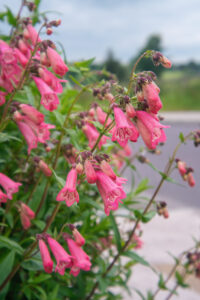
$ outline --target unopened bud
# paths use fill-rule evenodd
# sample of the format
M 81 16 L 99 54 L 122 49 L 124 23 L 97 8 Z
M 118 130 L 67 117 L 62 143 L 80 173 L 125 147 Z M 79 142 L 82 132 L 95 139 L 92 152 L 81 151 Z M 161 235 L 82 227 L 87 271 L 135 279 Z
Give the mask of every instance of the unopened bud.
M 48 166 L 43 160 L 40 160 L 38 166 L 41 171 L 42 171 L 45 176 L 50 177 L 52 175 L 52 171 Z
M 53 33 L 53 29 L 51 27 L 47 27 L 46 29 L 46 33 L 47 35 L 51 35 Z
M 126 113 L 129 118 L 133 118 L 137 115 L 136 114 L 135 110 L 132 104 L 131 103 L 127 103 L 129 104 L 126 104 Z
M 83 165 L 80 163 L 79 162 L 76 166 L 76 169 L 78 174 L 82 174 L 83 170 Z

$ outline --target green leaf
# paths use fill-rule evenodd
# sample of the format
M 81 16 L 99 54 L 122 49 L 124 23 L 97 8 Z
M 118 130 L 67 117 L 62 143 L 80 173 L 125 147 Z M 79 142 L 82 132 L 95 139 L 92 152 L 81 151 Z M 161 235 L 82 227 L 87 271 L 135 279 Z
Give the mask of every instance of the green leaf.
M 14 140 L 21 142 L 22 141 L 14 136 L 9 135 L 5 133 L 0 133 L 0 143 L 3 143 L 7 141 Z
M 7 19 L 9 24 L 13 26 L 16 26 L 16 19 L 13 14 L 9 7 L 5 6 L 7 7 Z
M 22 265 L 23 268 L 30 271 L 39 271 L 43 270 L 43 266 L 40 254 L 38 252 L 35 256 L 30 259 L 23 262 Z
M 0 248 L 5 247 L 12 250 L 17 252 L 19 254 L 23 254 L 24 250 L 18 243 L 4 236 L 0 236 Z
M 158 285 L 160 289 L 167 290 L 167 287 L 166 287 L 164 279 L 162 274 L 159 275 L 159 280 Z
M 33 283 L 35 284 L 43 282 L 51 278 L 52 276 L 49 274 L 42 273 L 42 274 L 39 275 L 39 276 L 31 278 L 28 280 L 28 283 Z
M 180 131 L 179 138 L 182 143 L 186 142 L 185 141 L 184 134 L 181 132 Z
M 24 89 L 26 93 L 27 99 L 28 97 L 29 105 L 30 103 L 33 107 L 35 104 L 35 98 L 32 92 L 30 87 L 26 86 L 24 86 Z
M 146 190 L 149 189 L 153 188 L 153 187 L 148 185 L 148 180 L 149 182 L 148 178 L 144 178 L 138 185 L 134 193 L 134 195 L 137 195 Z
M 97 209 L 102 211 L 103 209 L 101 205 L 100 205 L 96 202 L 95 201 L 88 198 L 87 199 L 85 198 L 80 201 L 83 203 L 85 203 L 90 205 Z
M 32 220 L 32 223 L 36 225 L 35 226 L 41 230 L 41 231 L 45 228 L 46 224 L 44 221 L 35 219 L 36 220 Z
M 156 212 L 154 211 L 150 211 L 148 212 L 144 215 L 142 217 L 141 221 L 144 223 L 146 223 L 150 221 L 156 214 Z
M 175 275 L 177 282 L 177 284 L 182 287 L 185 288 L 189 287 L 189 285 L 185 283 L 184 284 L 184 279 L 182 275 L 177 271 L 176 270 Z
M 65 116 L 64 116 L 59 112 L 54 110 L 52 113 L 54 115 L 57 122 L 62 128 L 65 120 Z
M 80 68 L 80 70 L 86 71 L 88 70 L 90 66 L 93 62 L 95 59 L 96 58 L 92 58 L 88 60 L 86 60 L 79 62 L 74 63 L 75 66 L 79 68 Z
M 58 184 L 61 189 L 65 186 L 65 180 L 57 175 L 55 171 L 52 169 L 53 173 Z
M 121 249 L 121 241 L 120 232 L 119 232 L 117 224 L 114 217 L 112 213 L 111 212 L 109 216 L 111 223 L 113 229 L 116 242 L 118 251 L 122 250 Z
M 13 267 L 15 255 L 15 251 L 11 251 L 10 253 L 5 256 L 4 257 L 0 262 L 0 284 L 4 283 L 3 282 L 7 277 L 11 271 Z M 8 284 L 7 285 L 0 293 L 0 299 L 3 300 L 4 300 L 9 287 Z
M 123 254 L 123 255 L 128 257 L 132 259 L 136 262 L 146 266 L 150 266 L 148 262 L 140 256 L 134 252 L 132 251 L 125 251 Z

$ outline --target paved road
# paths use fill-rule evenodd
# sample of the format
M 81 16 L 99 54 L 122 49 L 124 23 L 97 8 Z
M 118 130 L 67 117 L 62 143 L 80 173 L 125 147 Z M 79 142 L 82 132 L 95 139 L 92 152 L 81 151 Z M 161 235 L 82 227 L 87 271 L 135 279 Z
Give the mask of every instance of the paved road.
M 173 209 L 183 207 L 183 206 L 196 207 L 200 208 L 200 146 L 195 148 L 192 141 L 188 141 L 186 145 L 181 146 L 179 151 L 177 157 L 184 160 L 188 165 L 194 169 L 194 175 L 196 182 L 196 186 L 192 188 L 187 185 L 182 179 L 176 170 L 172 173 L 171 177 L 181 184 L 183 184 L 183 186 L 176 185 L 168 182 L 165 182 L 156 200 L 162 200 L 167 202 L 170 209 Z M 175 121 L 175 114 L 167 114 L 166 120 L 164 123 L 171 126 L 171 128 L 165 130 L 167 137 L 167 141 L 164 147 L 161 146 L 162 154 L 158 155 L 154 155 L 150 153 L 146 155 L 150 161 L 154 164 L 155 167 L 162 171 L 163 171 L 167 160 L 173 151 L 176 145 L 179 140 L 179 133 L 181 132 L 185 135 L 191 131 L 195 129 L 200 129 L 200 114 L 195 114 L 189 117 L 184 115 L 180 118 L 180 117 Z M 160 178 L 160 175 L 153 170 L 147 165 L 136 162 L 136 166 L 141 176 L 139 180 L 136 175 L 136 182 L 140 182 L 138 181 L 147 176 L 149 179 L 150 185 L 156 186 L 156 185 Z M 133 152 L 136 152 L 137 150 L 143 143 L 140 138 L 139 142 L 135 144 L 131 144 L 133 148 Z M 131 181 L 132 171 L 128 170 L 123 174 L 125 178 L 129 179 L 129 184 Z M 151 196 L 153 190 L 148 192 Z M 185 119 L 185 122 L 182 121 Z M 167 119 L 169 120 L 167 123 Z

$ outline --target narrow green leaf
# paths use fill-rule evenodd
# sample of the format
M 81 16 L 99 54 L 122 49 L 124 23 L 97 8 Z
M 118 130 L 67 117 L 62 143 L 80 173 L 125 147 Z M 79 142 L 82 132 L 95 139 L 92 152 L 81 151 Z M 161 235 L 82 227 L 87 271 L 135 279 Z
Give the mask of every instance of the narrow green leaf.
M 60 188 L 63 188 L 65 185 L 65 180 L 57 175 L 55 171 L 52 169 L 53 173 L 58 184 Z
M 136 262 L 146 266 L 150 266 L 148 262 L 140 256 L 134 252 L 132 251 L 127 251 L 123 253 L 123 255 L 128 257 L 132 259 Z
M 122 250 L 121 249 L 121 240 L 120 233 L 118 229 L 117 222 L 116 224 L 115 218 L 111 212 L 109 216 L 111 223 L 113 229 L 116 242 L 118 251 Z
M 4 236 L 0 236 L 0 248 L 5 247 L 12 250 L 18 252 L 16 253 L 22 254 L 24 250 L 23 249 L 18 243 Z
M 11 251 L 11 252 L 2 258 L 0 262 L 0 284 L 4 283 L 3 282 L 7 277 L 11 271 L 13 267 L 15 256 L 15 251 Z M 4 300 L 9 289 L 9 284 L 7 284 L 4 289 L 0 292 L 0 299 L 3 300 Z
M 138 185 L 134 193 L 134 195 L 137 195 L 146 190 L 149 189 L 153 188 L 153 187 L 148 185 L 148 180 L 149 182 L 148 178 L 144 178 Z
M 185 141 L 184 134 L 181 132 L 180 131 L 179 138 L 182 143 L 186 142 Z

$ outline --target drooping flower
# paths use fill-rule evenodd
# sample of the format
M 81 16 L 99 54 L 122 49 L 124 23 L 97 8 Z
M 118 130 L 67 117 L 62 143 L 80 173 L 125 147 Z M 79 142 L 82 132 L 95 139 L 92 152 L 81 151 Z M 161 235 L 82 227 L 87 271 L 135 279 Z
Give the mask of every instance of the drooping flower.
M 34 212 L 29 206 L 22 202 L 20 206 L 20 216 L 22 225 L 25 230 L 27 230 L 31 225 L 31 220 L 35 218 L 35 214 Z
M 28 62 L 28 58 L 17 48 L 15 48 L 15 53 L 17 57 L 18 60 L 23 67 L 25 67 Z
M 183 177 L 184 173 L 185 175 L 187 171 L 186 163 L 184 161 L 178 160 L 177 161 L 177 165 L 179 172 Z
M 55 75 L 45 68 L 39 68 L 39 70 L 38 71 L 41 78 L 47 85 L 51 87 L 52 90 L 56 93 L 62 93 L 63 89 L 61 83 L 59 82 L 67 82 L 67 80 L 63 80 L 56 77 Z
M 126 106 L 126 113 L 129 118 L 134 118 L 136 116 L 136 112 L 132 104 L 131 103 L 127 103 Z
M 79 274 L 80 270 L 89 271 L 91 267 L 91 264 L 89 256 L 87 255 L 81 247 L 77 245 L 77 243 L 73 240 L 69 238 L 67 238 L 65 239 L 68 245 L 69 250 L 72 256 L 72 260 L 73 262 L 70 273 L 71 274 L 74 276 L 76 276 Z
M 83 128 L 82 129 L 89 141 L 89 147 L 92 149 L 94 146 L 98 138 L 100 133 L 99 133 L 95 127 L 87 123 L 83 126 Z M 103 135 L 100 140 L 98 144 L 99 149 L 101 149 L 102 145 L 106 144 L 106 143 L 109 138 L 107 136 Z
M 84 165 L 84 169 L 87 181 L 91 184 L 96 182 L 97 178 L 96 173 L 91 162 L 89 161 L 91 160 L 86 159 Z
M 37 31 L 35 29 L 31 24 L 28 24 L 24 30 L 23 34 L 26 39 L 30 39 L 33 45 L 35 46 L 37 42 L 38 43 L 42 41 L 41 40 L 39 36 Z
M 144 84 L 142 88 L 143 93 L 144 97 L 147 101 L 149 108 L 150 112 L 157 114 L 158 112 L 162 107 L 162 103 L 159 96 L 159 93 L 156 88 L 154 84 L 152 82 L 150 83 Z
M 57 95 L 42 79 L 37 77 L 33 76 L 33 78 L 40 93 L 42 97 L 41 99 L 41 103 L 47 110 L 52 111 L 56 109 L 59 104 L 59 100 Z
M 104 173 L 102 171 L 98 171 L 96 172 L 97 176 L 97 181 L 96 183 L 102 198 L 104 202 L 104 207 L 106 215 L 108 215 L 110 214 L 110 210 L 117 210 L 120 201 L 122 203 L 121 199 L 124 199 L 126 196 L 125 192 L 124 192 L 122 187 L 118 185 L 109 177 Z
M 132 122 L 128 120 L 126 116 L 123 112 L 119 107 L 115 106 L 114 109 L 115 122 L 116 124 L 114 132 L 112 137 L 112 141 L 117 141 L 123 148 L 128 142 L 128 140 L 137 141 L 139 134 L 137 129 Z
M 54 239 L 50 237 L 47 237 L 47 241 L 54 256 L 56 260 L 57 264 L 56 269 L 55 267 L 55 272 L 57 272 L 61 275 L 64 275 L 65 271 L 66 268 L 70 268 L 72 265 L 72 256 L 70 256 L 60 244 Z
M 19 129 L 23 135 L 28 145 L 28 154 L 30 154 L 31 150 L 38 147 L 37 146 L 38 141 L 37 137 L 31 128 L 26 123 L 19 121 L 21 122 L 17 122 L 17 127 L 18 125 Z
M 43 264 L 43 265 L 45 272 L 50 273 L 52 273 L 53 269 L 53 260 L 52 260 L 47 246 L 43 240 L 41 238 L 39 241 L 39 247 L 42 260 Z
M 68 67 L 67 66 L 64 62 L 61 57 L 55 50 L 50 47 L 48 47 L 47 50 L 47 55 L 50 61 L 51 65 L 52 68 L 55 73 L 61 76 L 64 76 L 67 71 L 68 71 Z
M 56 198 L 57 201 L 65 201 L 67 206 L 69 206 L 73 205 L 74 202 L 79 202 L 79 195 L 76 189 L 77 176 L 77 172 L 75 168 L 72 168 L 68 174 L 67 176 L 66 183 L 65 187 L 60 191 Z
M 85 240 L 84 238 L 74 225 L 70 224 L 69 226 L 72 231 L 73 236 L 77 245 L 81 247 L 82 246 L 85 244 Z
M 48 166 L 43 160 L 40 160 L 38 164 L 38 168 L 42 171 L 45 176 L 50 177 L 52 175 L 52 171 Z
M 136 112 L 137 116 L 137 126 L 140 133 L 142 137 L 144 142 L 149 149 L 155 149 L 158 144 L 158 143 L 163 142 L 167 139 L 164 133 L 163 128 L 169 128 L 169 126 L 167 126 L 160 124 L 158 120 L 155 117 L 144 111 L 138 111 Z
M 187 175 L 187 180 L 188 184 L 192 187 L 195 186 L 195 181 L 193 176 L 192 171 L 189 171 Z
M 20 106 L 19 106 L 23 113 L 33 122 L 38 125 L 38 124 L 42 124 L 40 123 L 44 122 L 44 115 L 40 112 L 30 105 L 24 104 L 20 104 Z
M 0 185 L 3 187 L 6 192 L 8 199 L 10 199 L 11 200 L 14 193 L 17 193 L 19 189 L 19 186 L 23 185 L 22 184 L 18 182 L 15 182 L 8 177 L 2 173 L 0 173 Z

